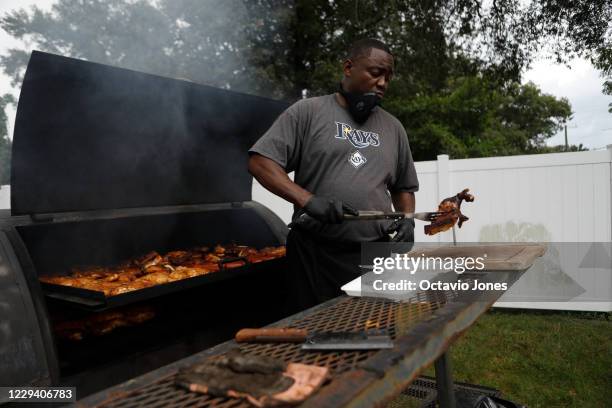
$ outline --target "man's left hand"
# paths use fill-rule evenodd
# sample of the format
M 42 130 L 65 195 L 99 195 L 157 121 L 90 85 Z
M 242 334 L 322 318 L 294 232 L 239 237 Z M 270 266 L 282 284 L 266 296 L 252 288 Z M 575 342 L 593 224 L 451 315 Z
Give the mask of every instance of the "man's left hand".
M 396 232 L 396 234 L 391 240 L 391 242 L 414 242 L 414 231 L 415 223 L 414 219 L 408 218 L 403 218 L 405 219 L 396 220 L 387 228 L 386 233 L 389 234 Z

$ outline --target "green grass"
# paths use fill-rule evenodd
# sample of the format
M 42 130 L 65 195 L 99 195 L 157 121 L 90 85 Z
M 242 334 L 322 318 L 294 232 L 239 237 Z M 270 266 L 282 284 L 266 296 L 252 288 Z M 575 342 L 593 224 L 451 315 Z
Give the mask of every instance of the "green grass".
M 450 348 L 454 380 L 493 387 L 502 391 L 504 397 L 533 408 L 570 407 L 612 407 L 612 324 L 608 314 L 564 312 L 526 311 L 505 311 L 495 310 L 484 315 Z M 434 375 L 433 369 L 429 368 L 425 374 Z

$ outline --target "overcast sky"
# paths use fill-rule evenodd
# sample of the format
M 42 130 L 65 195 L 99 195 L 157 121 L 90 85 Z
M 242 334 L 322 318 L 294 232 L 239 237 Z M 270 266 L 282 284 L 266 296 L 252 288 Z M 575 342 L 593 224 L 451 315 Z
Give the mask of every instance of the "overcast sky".
M 591 149 L 603 148 L 607 145 L 612 143 L 612 114 L 608 113 L 607 106 L 612 101 L 612 97 L 601 93 L 603 79 L 587 60 L 577 59 L 570 62 L 569 67 L 559 65 L 543 59 L 536 62 L 530 70 L 524 74 L 525 81 L 531 81 L 538 85 L 543 92 L 559 97 L 566 97 L 570 102 L 574 113 L 573 118 L 568 124 L 568 139 L 571 144 L 582 144 Z M 0 0 L 0 14 L 16 8 L 29 7 L 34 4 L 42 8 L 49 9 L 56 0 Z M 0 53 L 4 53 L 8 49 L 19 45 L 19 43 L 0 29 Z M 19 90 L 10 86 L 9 78 L 0 72 L 0 93 L 10 92 L 18 97 Z M 550 145 L 562 144 L 565 139 L 562 132 L 549 140 Z M 9 134 L 12 134 L 14 111 L 9 113 Z

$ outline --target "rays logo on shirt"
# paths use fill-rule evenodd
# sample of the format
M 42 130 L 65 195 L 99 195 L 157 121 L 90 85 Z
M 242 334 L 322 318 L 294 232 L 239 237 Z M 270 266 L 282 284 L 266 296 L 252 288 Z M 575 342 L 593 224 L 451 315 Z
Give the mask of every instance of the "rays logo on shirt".
M 376 147 L 380 146 L 380 139 L 379 134 L 372 132 L 365 131 L 357 129 L 353 129 L 350 125 L 343 123 L 339 122 L 335 122 L 337 127 L 337 132 L 334 138 L 343 139 L 347 139 L 355 147 L 361 149 L 370 146 Z
M 358 168 L 366 163 L 367 161 L 366 157 L 362 155 L 359 151 L 353 151 L 349 156 L 348 160 L 351 165 L 356 168 Z

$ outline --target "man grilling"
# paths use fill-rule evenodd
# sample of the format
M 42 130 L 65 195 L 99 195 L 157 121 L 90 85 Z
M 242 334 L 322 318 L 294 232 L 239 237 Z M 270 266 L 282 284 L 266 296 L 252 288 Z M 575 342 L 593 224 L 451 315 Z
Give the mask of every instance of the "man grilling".
M 399 120 L 378 106 L 388 87 L 394 68 L 394 59 L 388 45 L 374 39 L 364 39 L 353 43 L 343 64 L 343 77 L 337 93 L 300 100 L 283 112 L 271 127 L 250 149 L 249 171 L 265 188 L 294 204 L 296 225 L 292 228 L 287 238 L 287 257 L 289 265 L 288 289 L 290 301 L 301 310 L 338 296 L 342 285 L 361 275 L 359 267 L 362 242 L 389 241 L 389 234 L 395 233 L 393 241 L 414 242 L 414 220 L 405 219 L 392 223 L 388 221 L 359 221 L 343 222 L 343 214 L 356 214 L 356 210 L 374 210 L 391 211 L 414 212 L 415 206 L 414 192 L 418 190 L 418 181 L 406 133 Z M 294 182 L 286 175 L 295 170 Z

